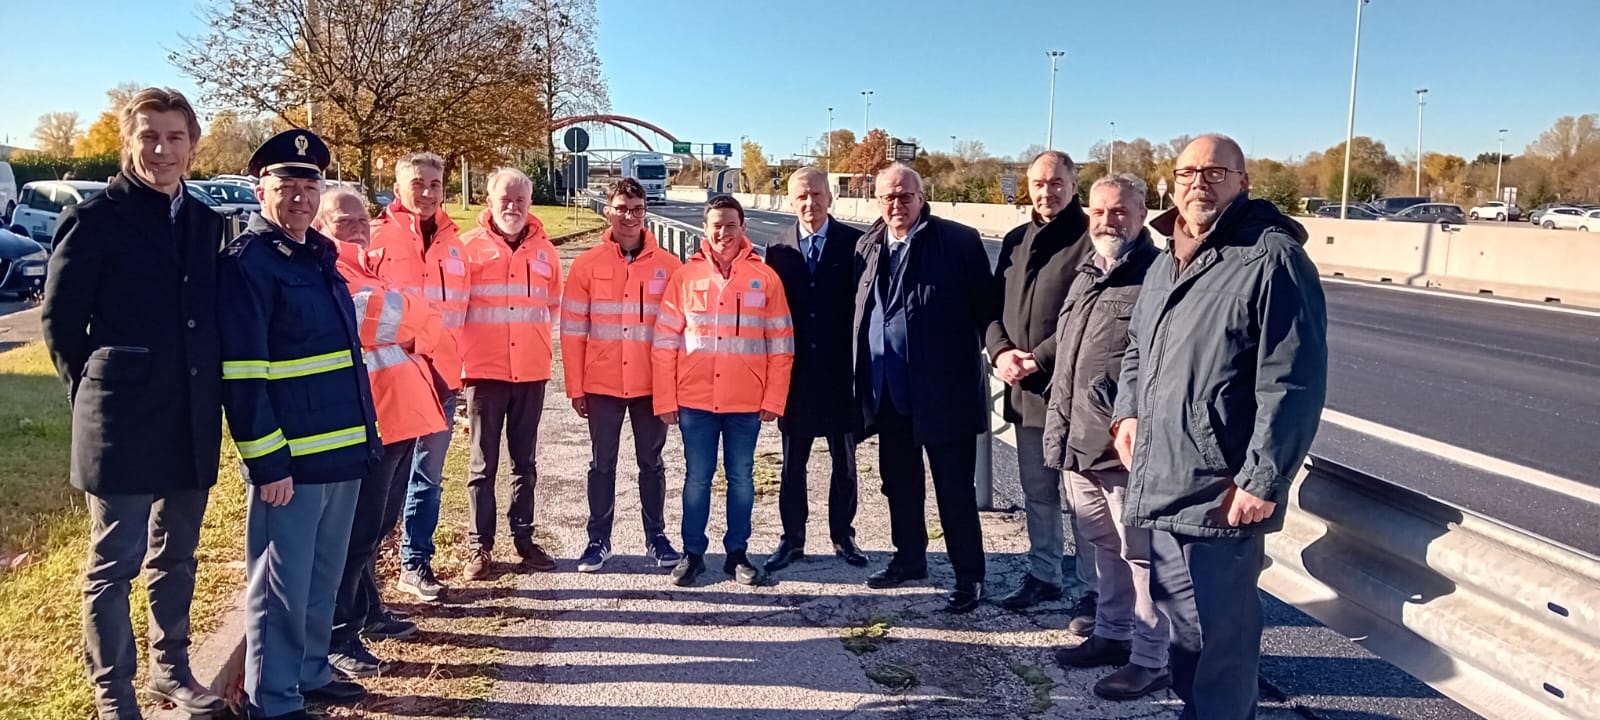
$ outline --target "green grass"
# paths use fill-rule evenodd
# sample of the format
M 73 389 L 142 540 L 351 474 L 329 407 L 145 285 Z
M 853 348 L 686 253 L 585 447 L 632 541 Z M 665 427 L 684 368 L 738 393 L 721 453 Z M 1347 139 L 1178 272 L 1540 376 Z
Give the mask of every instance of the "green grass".
M 586 208 L 578 208 L 575 215 L 572 208 L 560 206 L 533 206 L 531 210 L 542 222 L 549 237 L 556 238 L 576 232 L 598 229 L 604 227 L 605 221 L 601 216 Z M 471 205 L 464 211 L 458 201 L 444 206 L 447 213 L 460 227 L 463 233 L 477 227 L 477 219 L 484 206 L 480 205 Z
M 0 719 L 89 717 L 92 713 L 90 686 L 84 675 L 81 647 L 81 575 L 87 551 L 87 518 L 82 494 L 68 486 L 70 439 L 69 414 L 64 391 L 41 344 L 33 343 L 0 354 L 0 459 L 0 556 L 9 564 L 18 556 L 27 555 L 17 568 L 0 573 Z M 225 444 L 219 485 L 212 492 L 198 552 L 199 570 L 192 614 L 193 634 L 197 639 L 213 629 L 243 580 L 244 496 L 232 444 Z M 132 620 L 136 637 L 144 638 L 148 604 L 141 583 L 136 582 L 132 600 Z M 141 678 L 147 653 L 140 647 Z
M 856 656 L 878 651 L 882 645 L 894 641 L 890 634 L 893 623 L 892 619 L 875 615 L 857 625 L 846 628 L 842 636 L 842 642 L 845 649 Z
M 1055 683 L 1042 668 L 1037 665 L 1021 662 L 1012 662 L 1009 669 L 1020 679 L 1029 686 L 1032 691 L 1033 697 L 1029 709 L 1034 712 L 1044 712 L 1052 706 L 1051 692 L 1054 688 Z

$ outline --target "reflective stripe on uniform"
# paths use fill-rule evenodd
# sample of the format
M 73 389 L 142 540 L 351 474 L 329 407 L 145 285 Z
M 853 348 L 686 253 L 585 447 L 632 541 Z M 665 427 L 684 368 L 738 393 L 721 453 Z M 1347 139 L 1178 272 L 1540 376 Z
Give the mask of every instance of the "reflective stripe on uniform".
M 641 305 L 638 301 L 625 302 L 595 302 L 590 305 L 591 314 L 635 314 L 641 311 L 641 306 L 646 314 L 656 314 L 659 310 L 659 302 L 646 302 Z
M 289 444 L 280 428 L 259 439 L 250 441 L 234 441 L 242 459 L 253 459 L 265 456 Z
M 440 290 L 437 286 L 429 285 L 424 290 L 424 295 L 431 301 L 437 302 L 443 300 L 451 302 L 464 302 L 468 300 L 469 294 L 467 290 L 453 289 L 448 289 L 441 299 Z
M 563 299 L 561 308 L 565 311 L 577 314 L 587 314 L 590 310 L 590 306 L 587 302 L 582 302 L 569 299 Z
M 363 353 L 363 360 L 369 372 L 374 372 L 409 362 L 410 356 L 403 348 L 398 345 L 389 344 Z
M 268 370 L 268 380 L 277 380 L 307 376 L 350 367 L 354 365 L 353 353 L 349 350 L 341 350 L 335 352 L 298 359 L 270 362 Z
M 355 311 L 355 316 L 358 322 L 366 317 L 366 313 L 372 294 L 379 291 L 371 287 L 361 289 L 361 290 L 352 295 L 352 299 Z
M 658 317 L 658 324 L 674 332 L 681 332 L 684 328 L 684 322 L 681 316 L 675 312 L 669 310 L 660 313 Z
M 224 380 L 268 379 L 270 362 L 263 360 L 239 360 L 237 361 L 223 361 L 222 366 L 223 372 L 222 376 Z
M 784 329 L 792 326 L 792 322 L 788 315 L 772 317 L 745 315 L 705 313 L 692 313 L 687 314 L 687 320 L 690 327 L 698 328 L 722 326 L 731 328 L 740 326 L 770 329 Z
M 560 330 L 563 335 L 579 337 L 587 337 L 590 330 L 590 322 L 587 320 L 573 320 L 564 318 L 561 322 Z
M 534 306 L 532 307 L 478 307 L 470 308 L 466 311 L 465 320 L 470 323 L 511 323 L 548 322 L 550 318 L 549 308 L 544 306 Z
M 588 335 L 592 338 L 600 340 L 629 340 L 646 341 L 650 340 L 653 333 L 654 324 L 596 322 L 591 325 Z
M 363 425 L 302 438 L 289 438 L 287 442 L 290 448 L 291 455 L 296 457 L 320 453 L 364 443 L 367 439 L 367 428 Z
M 784 351 L 769 348 L 769 340 L 762 338 L 719 338 L 711 336 L 688 335 L 685 347 L 687 353 L 706 352 L 733 355 L 768 355 Z M 790 340 L 788 353 L 792 353 L 792 340 Z
M 662 334 L 654 337 L 652 343 L 652 347 L 661 349 L 676 350 L 682 348 L 682 336 L 674 334 Z
M 794 354 L 795 342 L 793 337 L 779 337 L 766 339 L 767 345 L 767 350 L 769 354 Z
M 384 305 L 380 315 L 375 337 L 376 343 L 396 343 L 402 319 L 404 298 L 400 293 L 395 291 L 387 291 L 383 293 Z M 364 310 L 357 317 L 365 317 Z
M 543 298 L 548 296 L 548 288 L 542 284 L 476 284 L 471 287 L 471 295 L 477 297 L 536 297 Z
M 441 315 L 442 325 L 447 328 L 454 329 L 459 329 L 464 323 L 466 316 L 466 311 L 462 310 L 442 310 Z

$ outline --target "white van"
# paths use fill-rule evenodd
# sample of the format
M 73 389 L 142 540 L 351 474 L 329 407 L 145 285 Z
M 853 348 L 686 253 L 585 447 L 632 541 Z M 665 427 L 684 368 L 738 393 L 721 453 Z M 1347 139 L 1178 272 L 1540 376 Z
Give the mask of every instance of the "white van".
M 36 242 L 51 248 L 59 214 L 67 208 L 93 197 L 106 189 L 108 183 L 93 181 L 34 181 L 23 186 L 10 225 L 22 225 Z
M 8 162 L 0 162 L 0 220 L 4 220 L 8 226 L 14 210 L 18 203 L 18 188 L 12 168 Z

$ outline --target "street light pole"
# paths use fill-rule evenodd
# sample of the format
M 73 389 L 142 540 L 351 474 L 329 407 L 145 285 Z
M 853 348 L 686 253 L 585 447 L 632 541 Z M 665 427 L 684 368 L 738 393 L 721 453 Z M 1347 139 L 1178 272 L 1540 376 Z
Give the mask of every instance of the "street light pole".
M 1352 73 L 1343 170 L 1340 215 L 1340 219 L 1347 219 L 1350 185 L 1350 169 L 1352 150 L 1354 117 L 1358 72 L 1362 11 L 1368 0 L 1356 0 L 1357 11 L 1356 16 L 1354 50 L 1352 64 Z
M 863 133 L 862 140 L 864 142 L 867 134 L 870 133 L 871 128 L 870 121 L 870 110 L 871 102 L 870 98 L 874 94 L 874 90 L 864 90 L 860 93 L 863 95 L 865 107 L 864 122 L 865 125 Z
M 1423 120 L 1423 110 L 1425 106 L 1425 97 L 1428 91 L 1425 87 L 1416 91 L 1418 102 L 1417 156 L 1416 181 L 1415 194 L 1420 196 L 1423 162 L 1422 140 Z
M 1056 78 L 1058 71 L 1058 59 L 1065 54 L 1064 51 L 1054 50 L 1046 52 L 1051 61 L 1050 93 L 1046 149 L 1053 149 L 1053 136 L 1054 122 Z
M 1115 122 L 1111 120 L 1110 124 L 1111 138 L 1111 142 L 1109 150 L 1108 175 L 1115 175 L 1115 155 L 1116 145 Z
M 827 108 L 828 114 L 827 156 L 827 162 L 824 168 L 824 173 L 830 173 L 832 165 L 831 142 L 833 123 L 833 109 L 831 106 Z
M 1503 151 L 1506 129 L 1498 129 L 1499 136 L 1497 154 L 1497 166 L 1495 199 L 1500 200 L 1506 203 L 1504 219 L 1509 220 L 1511 208 L 1509 203 L 1502 198 L 1502 186 L 1501 184 L 1504 154 Z

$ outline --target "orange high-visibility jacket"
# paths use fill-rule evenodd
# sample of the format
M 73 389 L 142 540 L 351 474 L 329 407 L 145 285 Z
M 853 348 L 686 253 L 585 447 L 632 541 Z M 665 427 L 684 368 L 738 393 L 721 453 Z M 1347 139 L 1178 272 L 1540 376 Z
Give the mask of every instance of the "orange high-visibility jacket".
M 793 361 L 794 337 L 788 306 L 778 275 L 755 254 L 746 238 L 726 278 L 717 270 L 708 241 L 668 282 L 653 340 L 654 410 L 659 416 L 683 407 L 719 413 L 769 412 L 781 416 L 784 412 Z
M 458 348 L 468 300 L 468 282 L 464 248 L 460 240 L 458 227 L 442 209 L 434 213 L 437 229 L 431 245 L 424 251 L 421 218 L 401 207 L 398 201 L 391 203 L 372 225 L 371 248 L 385 251 L 376 272 L 394 289 L 426 298 L 439 313 L 444 326 L 452 335 Z M 450 367 L 436 361 L 435 366 L 452 390 L 461 388 L 461 366 Z
M 425 356 L 453 345 L 436 312 L 423 300 L 391 289 L 373 269 L 381 262 L 384 250 L 367 250 L 356 244 L 339 242 L 338 247 L 338 270 L 347 281 L 354 303 L 364 361 L 370 380 L 379 433 L 383 443 L 390 444 L 420 437 L 446 429 L 446 421 Z
M 530 213 L 524 238 L 514 251 L 493 223 L 493 211 L 485 208 L 478 217 L 478 227 L 462 236 L 468 268 L 469 299 L 460 338 L 465 378 L 514 382 L 544 381 L 551 378 L 553 351 L 551 323 L 561 298 L 562 273 L 558 256 L 540 221 Z
M 561 337 L 566 393 L 574 399 L 591 393 L 629 399 L 651 395 L 654 378 L 651 371 L 653 338 L 661 299 L 673 274 L 683 265 L 679 259 L 662 249 L 648 229 L 642 229 L 643 242 L 633 261 L 629 263 L 608 228 L 603 234 L 601 243 L 575 258 L 566 282 L 562 306 Z

